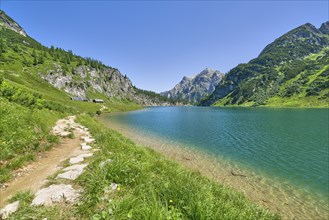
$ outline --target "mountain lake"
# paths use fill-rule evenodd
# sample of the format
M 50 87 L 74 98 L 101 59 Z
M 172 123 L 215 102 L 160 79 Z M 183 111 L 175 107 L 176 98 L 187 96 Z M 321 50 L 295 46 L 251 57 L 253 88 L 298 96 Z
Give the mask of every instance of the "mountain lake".
M 151 107 L 141 110 L 124 113 L 113 113 L 101 116 L 100 120 L 108 126 L 118 131 L 138 143 L 152 148 L 189 167 L 240 191 L 252 200 L 280 213 L 287 217 L 315 217 L 322 218 L 328 216 L 329 176 L 328 109 L 272 108 L 182 107 Z

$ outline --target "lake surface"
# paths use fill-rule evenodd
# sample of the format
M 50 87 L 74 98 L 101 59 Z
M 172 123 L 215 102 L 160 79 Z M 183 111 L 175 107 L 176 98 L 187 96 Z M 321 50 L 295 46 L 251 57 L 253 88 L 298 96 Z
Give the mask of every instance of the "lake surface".
M 178 107 L 154 107 L 143 110 L 106 116 L 106 120 L 123 125 L 137 132 L 141 132 L 175 144 L 175 143 L 199 150 L 208 154 L 225 160 L 251 170 L 258 175 L 267 177 L 290 186 L 304 193 L 328 202 L 329 192 L 329 174 L 328 109 L 282 109 L 258 108 Z

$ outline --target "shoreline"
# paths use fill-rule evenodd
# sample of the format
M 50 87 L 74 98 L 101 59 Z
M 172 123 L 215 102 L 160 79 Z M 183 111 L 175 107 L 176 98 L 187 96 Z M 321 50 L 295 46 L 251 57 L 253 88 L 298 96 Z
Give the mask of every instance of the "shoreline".
M 329 214 L 328 205 L 325 201 L 321 201 L 321 206 L 317 199 L 312 196 L 307 196 L 303 195 L 295 189 L 285 184 L 262 176 L 256 175 L 251 170 L 240 167 L 214 155 L 210 155 L 206 153 L 196 149 L 189 148 L 183 145 L 179 145 L 160 140 L 159 138 L 152 135 L 134 131 L 120 124 L 111 122 L 105 119 L 107 115 L 103 115 L 96 119 L 108 127 L 117 131 L 130 139 L 139 145 L 147 147 L 160 153 L 169 159 L 175 161 L 191 170 L 198 172 L 207 177 L 219 183 L 242 193 L 251 201 L 275 213 L 277 213 L 284 219 L 310 219 L 318 218 L 323 219 L 327 218 Z

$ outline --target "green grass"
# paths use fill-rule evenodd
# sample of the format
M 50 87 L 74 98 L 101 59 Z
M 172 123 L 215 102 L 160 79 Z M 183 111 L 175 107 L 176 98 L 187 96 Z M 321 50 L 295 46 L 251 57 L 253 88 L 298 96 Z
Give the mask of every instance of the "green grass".
M 29 109 L 18 104 L 12 103 L 5 99 L 0 97 L 0 106 L 1 104 L 0 113 L 0 147 L 1 151 L 0 158 L 1 163 L 0 168 L 0 184 L 10 179 L 12 171 L 18 169 L 28 162 L 33 161 L 36 153 L 50 148 L 52 144 L 57 143 L 59 139 L 55 136 L 50 134 L 50 130 L 58 118 L 63 117 L 64 114 L 44 109 L 41 110 L 37 109 Z
M 94 119 L 86 115 L 79 115 L 78 121 L 89 128 L 92 134 L 96 139 L 97 147 L 102 149 L 89 160 L 89 165 L 86 171 L 73 184 L 78 184 L 84 188 L 84 192 L 79 202 L 75 205 L 56 206 L 52 208 L 24 206 L 11 216 L 12 219 L 27 219 L 31 216 L 41 218 L 55 219 L 59 217 L 63 219 L 165 219 L 277 219 L 280 218 L 250 202 L 243 195 L 203 177 L 200 173 L 192 172 L 172 161 L 166 159 L 161 155 L 147 148 L 138 146 L 126 138 L 114 131 L 106 128 Z M 112 183 L 116 183 L 120 186 L 114 191 L 106 190 Z M 111 159 L 111 162 L 102 167 L 98 165 L 107 159 Z

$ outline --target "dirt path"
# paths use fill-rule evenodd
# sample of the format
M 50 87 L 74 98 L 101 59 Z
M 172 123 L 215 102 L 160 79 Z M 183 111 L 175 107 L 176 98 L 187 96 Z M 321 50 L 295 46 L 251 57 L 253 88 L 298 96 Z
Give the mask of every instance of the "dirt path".
M 86 151 L 81 150 L 80 144 L 82 141 L 80 140 L 81 134 L 80 132 L 74 131 L 74 139 L 67 138 L 63 138 L 60 144 L 54 147 L 49 151 L 44 153 L 40 158 L 28 165 L 31 169 L 27 172 L 23 173 L 21 177 L 17 177 L 10 182 L 8 187 L 0 190 L 0 207 L 2 207 L 6 204 L 6 200 L 19 191 L 23 191 L 30 190 L 34 193 L 44 185 L 47 179 L 47 177 L 53 174 L 57 171 L 61 169 L 64 161 L 73 156 L 80 155 Z

